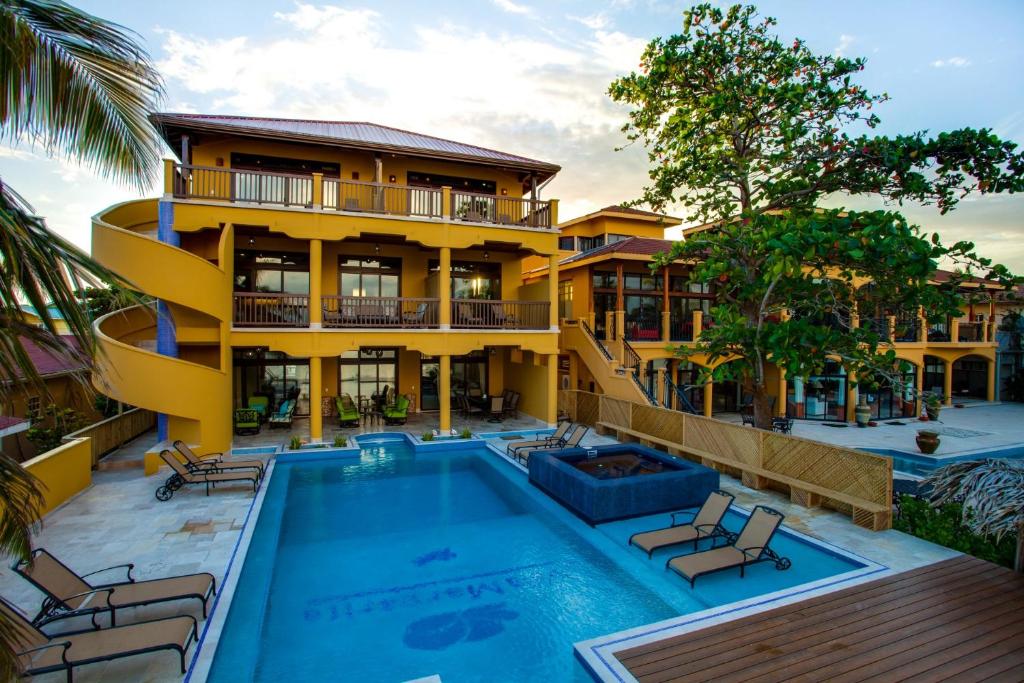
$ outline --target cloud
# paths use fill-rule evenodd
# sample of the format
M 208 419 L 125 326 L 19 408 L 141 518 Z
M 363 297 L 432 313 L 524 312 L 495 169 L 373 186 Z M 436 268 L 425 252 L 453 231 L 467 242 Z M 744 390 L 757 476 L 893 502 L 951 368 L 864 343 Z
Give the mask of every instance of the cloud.
M 527 6 L 518 4 L 509 0 L 492 0 L 493 4 L 503 11 L 514 14 L 529 15 L 533 13 L 533 9 Z
M 970 65 L 972 63 L 967 59 L 959 56 L 955 56 L 947 59 L 939 59 L 931 62 L 931 66 L 937 68 L 951 67 L 956 68 L 962 68 Z
M 856 40 L 854 36 L 845 34 L 841 34 L 837 45 L 834 49 L 834 55 L 837 57 L 849 57 L 848 50 Z
M 576 22 L 592 30 L 598 30 L 606 28 L 611 23 L 608 17 L 605 13 L 601 12 L 595 14 L 581 17 L 579 16 L 567 15 L 566 18 Z

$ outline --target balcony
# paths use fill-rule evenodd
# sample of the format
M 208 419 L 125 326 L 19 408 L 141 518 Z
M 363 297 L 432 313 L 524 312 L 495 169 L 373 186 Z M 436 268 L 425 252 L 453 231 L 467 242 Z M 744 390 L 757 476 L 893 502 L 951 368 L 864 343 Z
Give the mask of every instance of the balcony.
M 537 230 L 550 230 L 557 221 L 555 202 L 457 191 L 448 188 L 413 187 L 386 183 L 374 183 L 325 178 L 320 174 L 302 175 L 186 165 L 168 162 L 167 190 L 176 198 L 237 204 L 306 209 L 329 213 L 391 216 Z
M 439 298 L 323 296 L 321 300 L 322 327 L 328 329 L 439 329 L 442 323 Z M 522 301 L 455 299 L 450 302 L 449 317 L 451 329 L 492 330 L 548 330 L 550 303 L 545 301 Z M 242 328 L 308 328 L 310 324 L 309 295 L 235 292 L 234 297 L 234 326 Z

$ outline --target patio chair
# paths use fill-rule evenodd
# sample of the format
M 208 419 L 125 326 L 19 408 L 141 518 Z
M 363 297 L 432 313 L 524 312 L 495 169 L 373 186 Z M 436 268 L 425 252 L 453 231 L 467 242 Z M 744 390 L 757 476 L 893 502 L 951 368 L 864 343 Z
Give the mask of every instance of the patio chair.
M 523 463 L 527 462 L 531 454 L 539 451 L 569 448 L 573 448 L 578 447 L 589 428 L 584 425 L 576 425 L 573 431 L 567 439 L 562 444 L 551 444 L 543 446 L 528 448 L 524 447 L 516 450 L 515 454 L 518 460 Z
M 510 415 L 515 418 L 519 418 L 518 407 L 521 394 L 516 391 L 511 391 L 509 399 L 506 402 L 503 411 L 506 415 Z
M 362 210 L 360 204 L 359 199 L 354 197 L 345 197 L 344 211 L 353 211 L 357 212 Z
M 116 610 L 167 602 L 196 599 L 202 603 L 203 617 L 207 617 L 207 608 L 210 598 L 216 594 L 216 579 L 211 573 L 199 573 L 137 582 L 132 576 L 133 564 L 122 564 L 81 575 L 76 573 L 43 548 L 36 548 L 29 559 L 15 562 L 11 568 L 46 595 L 38 614 L 30 622 L 37 627 L 65 618 L 91 614 L 95 628 L 100 628 L 94 617 L 109 611 L 112 626 L 116 625 Z M 127 581 L 92 585 L 85 578 L 116 569 L 126 569 Z
M 38 629 L 16 608 L 0 597 L 0 611 L 11 626 L 11 637 L 15 645 L 15 653 L 20 676 L 33 676 L 65 670 L 68 683 L 73 682 L 73 669 L 79 666 L 164 650 L 176 650 L 180 656 L 181 674 L 186 673 L 185 654 L 188 648 L 197 638 L 197 620 L 191 616 L 177 616 L 99 630 L 50 636 Z
M 405 424 L 407 420 L 410 401 L 405 395 L 399 397 L 394 405 L 386 407 L 383 412 L 384 422 L 392 425 L 399 424 Z
M 281 404 L 276 412 L 271 415 L 268 421 L 270 428 L 281 427 L 291 427 L 296 403 L 294 399 L 288 399 Z
M 551 443 L 563 444 L 566 436 L 572 426 L 572 422 L 562 422 L 558 426 L 555 432 L 551 435 L 543 439 L 531 440 L 513 441 L 507 445 L 506 452 L 511 455 L 517 448 L 535 447 L 540 447 L 545 446 Z
M 462 408 L 463 415 L 467 418 L 474 416 L 482 415 L 483 409 L 469 400 L 467 396 L 464 395 L 459 397 Z
M 359 426 L 360 418 L 360 413 L 351 396 L 347 393 L 335 398 L 340 426 Z
M 773 561 L 779 571 L 787 569 L 791 566 L 790 560 L 780 556 L 768 547 L 784 516 L 776 510 L 761 505 L 755 507 L 743 528 L 738 535 L 730 534 L 728 544 L 699 552 L 670 558 L 666 563 L 666 567 L 671 569 L 684 578 L 693 586 L 698 576 L 738 567 L 742 579 L 745 574 L 746 566 L 765 561 Z
M 178 489 L 185 485 L 205 484 L 208 497 L 211 485 L 222 482 L 233 482 L 248 481 L 252 482 L 254 493 L 259 487 L 259 475 L 255 473 L 208 472 L 191 471 L 169 450 L 165 449 L 160 452 L 161 458 L 171 467 L 174 472 L 161 486 L 156 489 L 155 496 L 159 501 L 168 501 Z
M 257 411 L 261 422 L 266 421 L 269 411 L 269 399 L 267 396 L 255 395 L 248 398 L 246 407 Z
M 500 303 L 492 303 L 490 307 L 493 319 L 496 325 L 501 327 L 514 326 L 516 322 L 515 316 L 506 312 L 506 308 L 504 304 Z
M 697 513 L 687 512 L 672 513 L 672 522 L 670 527 L 633 534 L 627 542 L 645 551 L 650 558 L 655 550 L 693 541 L 696 552 L 699 540 L 727 536 L 728 532 L 721 526 L 721 521 L 733 500 L 733 496 L 723 491 L 711 492 Z M 677 522 L 677 515 L 693 515 L 688 522 Z
M 467 303 L 458 303 L 456 306 L 456 324 L 460 326 L 475 327 L 480 327 L 484 326 L 484 320 L 474 314 L 474 310 L 472 305 Z
M 402 317 L 403 324 L 409 326 L 423 326 L 425 323 L 425 319 L 428 308 L 428 303 L 421 303 L 417 305 L 415 312 L 404 313 Z
M 489 409 L 490 416 L 487 421 L 494 423 L 498 423 L 502 421 L 504 400 L 503 396 L 492 396 L 490 399 L 490 411 Z
M 235 435 L 258 434 L 261 429 L 261 422 L 259 414 L 257 410 L 249 408 L 243 408 L 234 410 L 233 419 L 233 427 Z
M 193 471 L 197 470 L 215 472 L 228 470 L 249 469 L 255 469 L 258 473 L 261 480 L 265 473 L 265 463 L 259 460 L 234 460 L 224 461 L 222 453 L 213 453 L 201 458 L 195 454 L 187 444 L 181 440 L 177 440 L 172 443 L 174 447 L 186 460 L 186 466 Z

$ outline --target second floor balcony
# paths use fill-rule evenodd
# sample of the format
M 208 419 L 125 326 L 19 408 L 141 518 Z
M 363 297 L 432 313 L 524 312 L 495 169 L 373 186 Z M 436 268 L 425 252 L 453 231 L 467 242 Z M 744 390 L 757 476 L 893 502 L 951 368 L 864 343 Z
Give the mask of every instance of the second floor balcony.
M 550 302 L 470 299 L 451 299 L 446 324 L 442 315 L 440 298 L 428 298 L 349 296 L 322 296 L 320 304 L 321 328 L 350 330 L 367 329 L 441 329 L 445 323 L 450 329 L 548 331 Z M 235 292 L 233 325 L 240 328 L 309 328 L 311 323 L 309 296 L 301 294 L 246 292 Z

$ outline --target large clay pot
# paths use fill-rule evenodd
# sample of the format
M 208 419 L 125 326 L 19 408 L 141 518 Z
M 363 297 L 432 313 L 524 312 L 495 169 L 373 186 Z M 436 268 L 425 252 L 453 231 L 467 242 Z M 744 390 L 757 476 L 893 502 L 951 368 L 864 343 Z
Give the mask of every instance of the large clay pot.
M 856 422 L 859 427 L 866 427 L 871 419 L 871 407 L 862 399 L 855 409 L 855 416 Z
M 941 405 L 935 404 L 937 405 L 926 404 L 925 408 L 928 418 L 932 421 L 938 421 L 941 409 Z
M 940 444 L 940 439 L 938 433 L 925 430 L 917 432 L 916 441 L 918 446 L 922 453 L 927 454 L 932 454 L 936 451 Z

